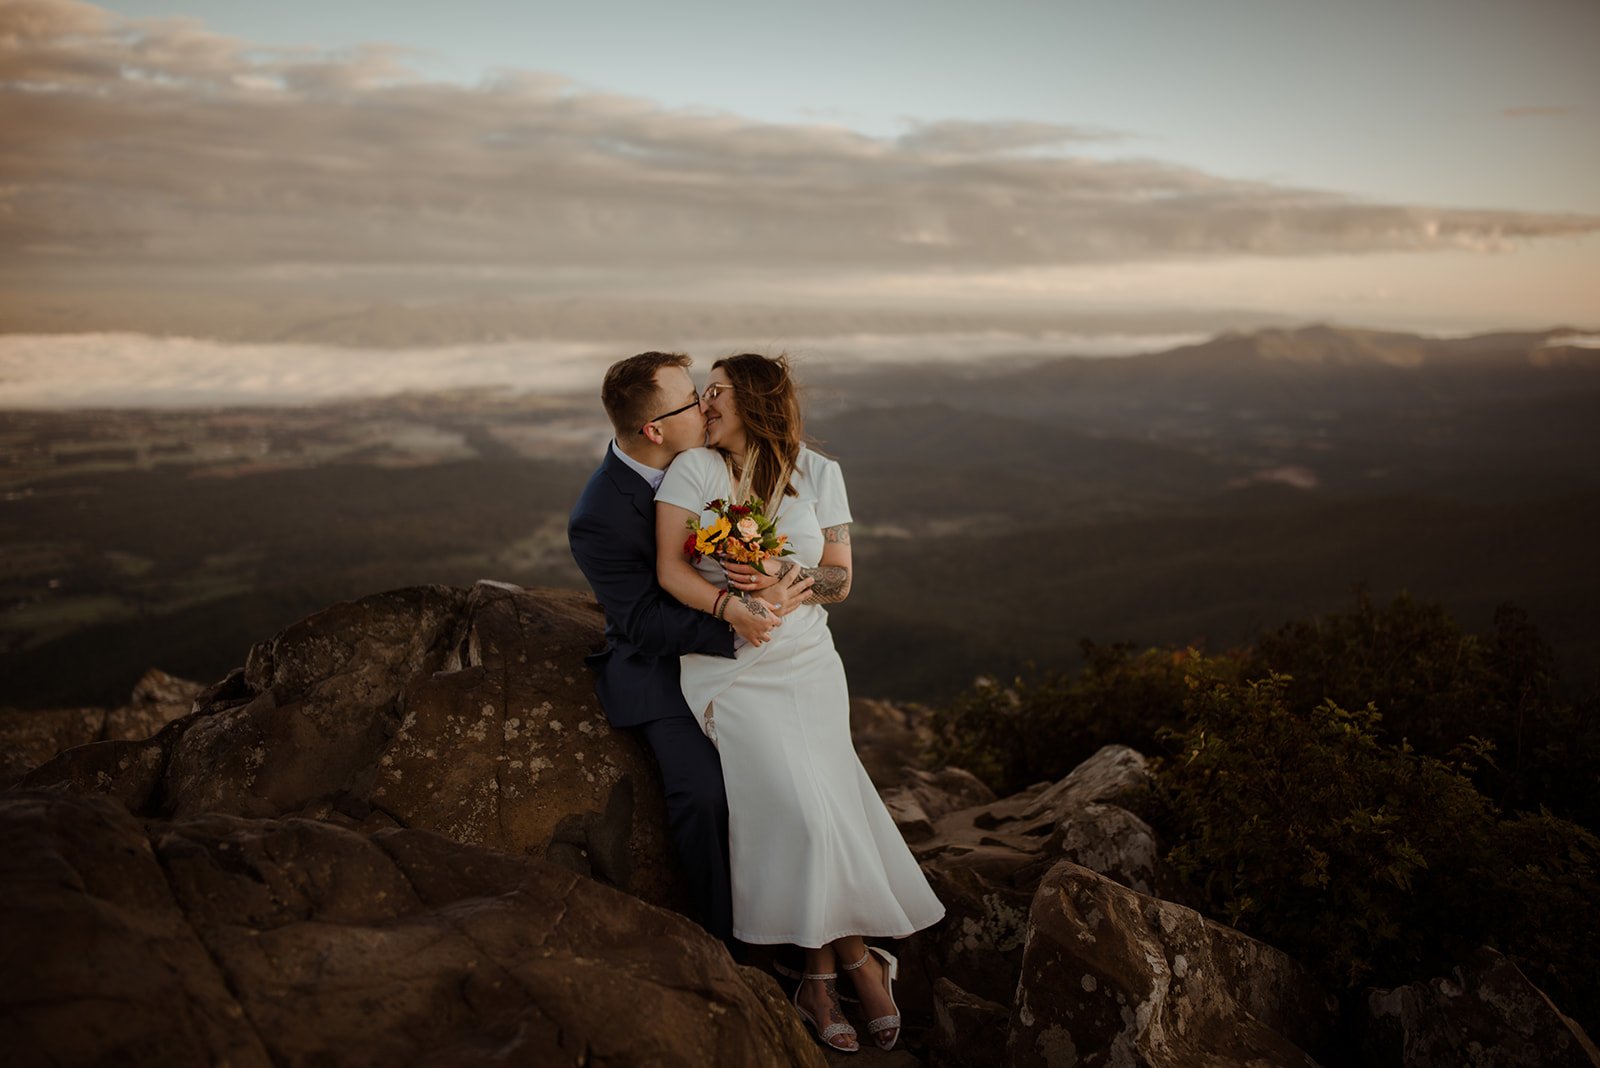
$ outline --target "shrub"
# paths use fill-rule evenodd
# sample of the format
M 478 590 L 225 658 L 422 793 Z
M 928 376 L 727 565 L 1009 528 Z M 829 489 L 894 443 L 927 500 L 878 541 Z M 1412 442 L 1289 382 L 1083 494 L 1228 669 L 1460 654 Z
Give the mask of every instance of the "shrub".
M 1600 839 L 1586 829 L 1552 815 L 1546 810 L 1503 821 L 1495 826 L 1488 865 L 1480 873 L 1484 900 L 1492 911 L 1489 918 L 1494 944 L 1514 957 L 1531 980 L 1547 992 L 1563 1010 L 1581 1022 L 1593 1034 L 1600 1021 L 1600 951 L 1594 935 L 1593 903 L 1600 898 Z
M 1480 751 L 1473 781 L 1502 807 L 1536 811 L 1540 804 L 1591 827 L 1600 826 L 1600 797 L 1596 776 L 1600 769 L 1600 721 L 1592 704 L 1574 706 L 1561 698 L 1550 651 L 1522 610 L 1507 604 L 1497 610 L 1492 635 L 1467 634 L 1440 606 L 1418 601 L 1403 592 L 1382 608 L 1364 591 L 1358 591 L 1356 608 L 1346 613 L 1292 622 L 1261 638 L 1247 657 L 1247 675 L 1276 673 L 1289 677 L 1283 696 L 1288 706 L 1305 712 L 1327 700 L 1347 709 L 1374 702 L 1383 712 L 1379 736 L 1391 745 L 1406 742 L 1420 754 L 1448 760 L 1463 745 Z
M 1137 651 L 1128 644 L 1100 645 L 1082 642 L 1084 665 L 1076 672 L 1053 671 L 1027 678 L 1017 677 L 1007 686 L 985 679 L 934 712 L 929 721 L 935 737 L 927 758 L 935 765 L 956 765 L 971 771 L 1001 795 L 1015 792 L 1039 781 L 1059 779 L 1105 744 L 1122 743 L 1147 752 L 1153 751 L 1159 730 L 1179 724 L 1184 693 L 1184 664 L 1196 654 L 1166 650 Z
M 1382 717 L 1370 706 L 1352 712 L 1328 700 L 1306 711 L 1289 703 L 1292 680 L 1275 675 L 1242 683 L 1219 675 L 1198 661 L 1189 671 L 1185 726 L 1168 734 L 1175 751 L 1156 762 L 1157 787 L 1148 816 L 1169 843 L 1168 861 L 1188 903 L 1290 953 L 1338 990 L 1408 982 L 1444 972 L 1482 943 L 1510 953 L 1573 1012 L 1593 1018 L 1599 956 L 1587 931 L 1585 906 L 1595 888 L 1596 842 L 1585 829 L 1544 812 L 1502 822 L 1493 806 L 1473 785 L 1470 751 L 1450 763 L 1383 740 Z

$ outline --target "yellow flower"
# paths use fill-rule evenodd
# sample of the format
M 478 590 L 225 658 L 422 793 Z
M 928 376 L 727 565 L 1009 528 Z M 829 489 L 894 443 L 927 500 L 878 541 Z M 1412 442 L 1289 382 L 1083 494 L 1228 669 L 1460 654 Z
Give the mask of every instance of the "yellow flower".
M 696 551 L 704 555 L 716 552 L 721 545 L 727 538 L 731 530 L 731 526 L 726 518 L 720 517 L 708 527 L 701 527 L 696 533 Z

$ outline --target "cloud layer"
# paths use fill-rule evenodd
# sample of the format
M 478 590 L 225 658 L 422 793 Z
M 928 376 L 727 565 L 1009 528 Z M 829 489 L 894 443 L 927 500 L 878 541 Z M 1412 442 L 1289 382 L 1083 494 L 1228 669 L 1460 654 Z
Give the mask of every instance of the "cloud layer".
M 372 348 L 310 343 L 237 343 L 125 333 L 84 333 L 68 336 L 0 335 L 0 409 L 164 407 L 297 404 L 402 393 L 495 388 L 540 395 L 569 394 L 592 399 L 606 367 L 628 350 L 603 342 L 544 341 Z M 1069 353 L 1106 356 L 1163 350 L 1204 339 L 1197 333 L 1076 335 L 1057 332 L 1019 334 L 991 333 L 861 335 L 830 339 L 817 347 L 800 338 L 797 361 L 804 369 L 854 367 L 869 363 L 969 363 L 978 360 L 1007 362 Z M 749 349 L 748 338 L 698 343 L 700 373 L 715 355 Z M 604 446 L 604 430 L 592 449 L 586 443 L 584 456 Z
M 1115 132 L 1053 124 L 941 122 L 918 125 L 899 138 L 873 138 L 831 126 L 758 123 L 727 114 L 666 110 L 648 101 L 581 89 L 554 75 L 506 70 L 474 87 L 429 82 L 410 70 L 404 50 L 378 46 L 343 52 L 257 48 L 183 20 L 127 20 L 75 0 L 15 0 L 0 7 L 0 247 L 12 266 L 67 270 L 82 264 L 218 269 L 272 264 L 308 271 L 408 266 L 421 270 L 627 271 L 664 278 L 684 274 L 737 276 L 741 271 L 964 271 L 1189 257 L 1501 248 L 1523 240 L 1596 232 L 1600 217 L 1370 203 L 1330 193 L 1233 180 L 1151 159 L 1105 159 L 1071 154 L 1077 145 L 1118 143 Z

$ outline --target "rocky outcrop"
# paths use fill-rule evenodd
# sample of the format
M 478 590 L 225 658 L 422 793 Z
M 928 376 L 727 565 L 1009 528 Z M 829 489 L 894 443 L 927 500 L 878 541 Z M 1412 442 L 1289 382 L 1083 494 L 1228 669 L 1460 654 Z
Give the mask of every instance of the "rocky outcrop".
M 103 732 L 106 710 L 95 706 L 63 709 L 34 709 L 0 708 L 0 788 L 10 787 L 22 779 L 28 771 L 67 749 L 98 740 Z
M 1056 784 L 1043 784 L 1006 798 L 950 812 L 933 822 L 933 833 L 911 843 L 947 913 L 946 922 L 914 938 L 908 948 L 914 970 L 929 978 L 940 975 L 982 1000 L 1010 1004 L 1020 971 L 1029 913 L 1041 877 L 1061 859 L 1072 859 L 1137 889 L 1149 891 L 1155 880 L 1156 842 L 1148 826 L 1120 805 L 1149 787 L 1150 774 L 1144 757 L 1125 746 L 1106 746 Z
M 1277 950 L 1175 904 L 1143 895 L 1071 862 L 1061 862 L 1042 880 L 1032 905 L 1021 974 L 1007 1042 L 1007 1063 L 1012 1066 L 1123 1065 L 1171 1066 L 1316 1065 L 1311 1054 L 1331 1036 L 1334 1004 L 1299 965 Z
M 1367 1062 L 1372 1065 L 1420 1068 L 1598 1068 L 1600 1053 L 1581 1026 L 1564 1015 L 1512 962 L 1487 946 L 1451 976 L 1370 993 L 1367 1003 L 1368 1017 L 1365 1039 Z
M 880 790 L 882 799 L 907 842 L 921 842 L 932 838 L 935 833 L 934 821 L 952 812 L 965 808 L 989 804 L 997 800 L 989 787 L 970 773 L 960 768 L 947 767 L 937 771 L 908 768 L 900 778 L 900 785 Z
M 435 831 L 459 842 L 542 856 L 662 905 L 681 901 L 668 854 L 659 781 L 652 763 L 632 736 L 608 728 L 582 658 L 602 641 L 602 616 L 587 596 L 480 584 L 470 591 L 433 587 L 398 590 L 330 607 L 251 649 L 244 667 L 195 698 L 196 711 L 143 742 L 104 742 L 72 749 L 25 777 L 26 788 L 97 792 L 114 798 L 138 815 L 179 819 L 209 813 L 261 818 L 296 815 L 329 820 L 365 831 L 397 826 Z
M 656 906 L 678 903 L 655 768 L 632 736 L 608 728 L 581 658 L 601 642 L 601 615 L 585 595 L 482 584 L 471 590 L 402 589 L 326 609 L 253 648 L 241 668 L 208 689 L 153 674 L 119 713 L 63 711 L 36 751 L 66 747 L 0 798 L 0 936 L 16 966 L 0 978 L 0 1048 L 24 1061 L 271 1064 L 358 1063 L 824 1063 L 845 1058 L 818 1050 L 767 977 L 738 967 L 701 930 Z M 936 1065 L 1307 1063 L 1324 1048 L 1331 1008 L 1303 972 L 1275 950 L 1154 896 L 1162 882 L 1155 837 L 1134 812 L 1151 776 L 1140 754 L 1107 746 L 1062 779 L 999 800 L 966 771 L 915 767 L 926 741 L 919 709 L 857 699 L 851 711 L 870 771 L 948 911 L 947 920 L 899 945 L 905 1040 L 891 1054 L 867 1048 L 849 1063 L 914 1065 L 925 1051 Z M 1369 1043 L 1389 1064 L 1600 1064 L 1583 1034 L 1498 957 L 1456 977 L 1374 995 Z
M 28 709 L 0 708 L 0 789 L 16 784 L 27 772 L 69 748 L 102 740 L 132 740 L 148 738 L 169 722 L 191 712 L 195 698 L 204 688 L 201 684 L 177 678 L 153 668 L 136 683 L 128 704 L 114 708 Z
M 720 944 L 688 921 L 545 861 L 466 845 L 429 832 L 395 829 L 365 833 L 318 821 L 208 815 L 141 821 L 107 798 L 14 792 L 0 799 L 0 942 L 15 965 L 0 973 L 0 1045 L 16 1063 L 130 1063 L 205 1066 L 455 1064 L 824 1064 L 770 977 L 735 965 Z
M 931 1050 L 938 1064 L 952 1068 L 987 1068 L 1001 1064 L 1006 1044 L 1009 1006 L 979 998 L 961 989 L 947 979 L 935 979 L 932 987 L 934 1023 Z

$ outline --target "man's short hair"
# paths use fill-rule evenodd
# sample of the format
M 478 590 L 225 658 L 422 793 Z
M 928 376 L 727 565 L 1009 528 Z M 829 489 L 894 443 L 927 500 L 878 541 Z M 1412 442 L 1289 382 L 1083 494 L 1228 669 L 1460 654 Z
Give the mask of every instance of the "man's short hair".
M 606 371 L 601 390 L 601 400 L 606 413 L 619 437 L 637 432 L 648 421 L 661 413 L 653 409 L 660 396 L 655 376 L 662 367 L 689 367 L 692 361 L 686 354 L 650 351 L 617 362 Z

